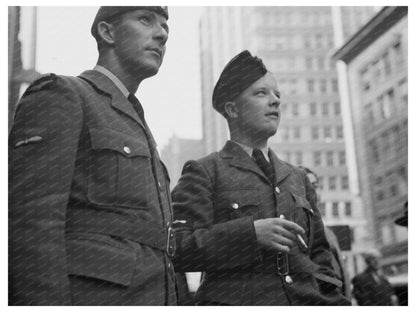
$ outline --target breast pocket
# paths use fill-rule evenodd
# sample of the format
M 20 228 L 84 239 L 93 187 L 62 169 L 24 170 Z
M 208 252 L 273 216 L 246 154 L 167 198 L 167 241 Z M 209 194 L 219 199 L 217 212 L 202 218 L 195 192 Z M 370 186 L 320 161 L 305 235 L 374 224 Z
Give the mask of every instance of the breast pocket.
M 293 215 L 293 220 L 305 230 L 305 234 L 301 235 L 303 240 L 307 244 L 305 245 L 298 238 L 297 242 L 301 250 L 305 252 L 309 251 L 312 242 L 314 230 L 313 225 L 314 227 L 313 218 L 314 212 L 309 202 L 303 197 L 293 193 L 291 193 L 295 204 Z
M 90 131 L 92 150 L 92 156 L 89 163 L 88 188 L 88 197 L 89 201 L 97 205 L 124 206 L 145 209 L 148 205 L 148 199 L 154 187 L 152 183 L 151 156 L 150 151 L 145 138 L 139 138 L 107 128 L 98 129 L 92 128 Z
M 257 189 L 239 189 L 237 190 L 225 190 L 220 193 L 217 197 L 215 206 L 216 204 L 217 219 L 221 219 L 221 221 L 229 220 L 249 216 L 253 216 L 254 220 L 259 219 L 260 201 L 258 191 Z

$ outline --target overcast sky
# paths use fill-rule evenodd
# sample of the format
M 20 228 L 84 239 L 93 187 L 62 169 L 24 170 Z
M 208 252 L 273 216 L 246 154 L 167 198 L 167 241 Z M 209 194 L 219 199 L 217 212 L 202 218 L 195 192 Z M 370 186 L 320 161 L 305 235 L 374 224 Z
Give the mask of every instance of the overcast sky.
M 198 29 L 201 7 L 177 7 L 169 7 L 169 21 L 170 34 L 167 44 L 167 51 L 161 69 L 157 75 L 144 81 L 136 94 L 143 104 L 147 120 L 158 143 L 160 150 L 174 133 L 179 137 L 194 138 L 201 138 L 201 113 L 199 49 L 199 37 Z M 90 35 L 90 28 L 98 7 L 49 7 L 38 7 L 37 69 L 42 73 L 52 72 L 65 75 L 77 75 L 87 69 L 91 69 L 96 63 L 98 55 L 94 38 Z

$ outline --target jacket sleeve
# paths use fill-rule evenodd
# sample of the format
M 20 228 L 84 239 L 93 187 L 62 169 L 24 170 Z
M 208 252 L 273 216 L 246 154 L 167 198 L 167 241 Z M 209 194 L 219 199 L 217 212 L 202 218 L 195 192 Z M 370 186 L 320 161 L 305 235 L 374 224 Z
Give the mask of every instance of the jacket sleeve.
M 33 83 L 28 89 L 20 102 L 9 138 L 9 284 L 9 305 L 70 305 L 69 285 L 66 268 L 65 233 L 65 216 L 82 122 L 82 112 L 79 96 L 69 88 L 68 81 L 53 75 Z
M 175 229 L 177 246 L 176 254 L 174 259 L 175 269 L 179 271 L 217 271 L 248 267 L 261 260 L 252 217 L 245 217 L 221 223 L 214 223 L 215 207 L 214 198 L 215 186 L 212 178 L 213 174 L 200 163 L 195 161 L 190 161 L 185 164 L 180 180 L 172 193 Z
M 321 215 L 317 207 L 317 197 L 316 192 L 309 180 L 306 176 L 304 178 L 306 190 L 306 197 L 310 204 L 314 212 L 312 219 L 313 224 L 312 228 L 314 229 L 313 237 L 313 241 L 311 247 L 311 260 L 320 266 L 319 272 L 330 277 L 334 279 L 328 281 L 337 282 L 337 280 L 341 287 L 342 282 L 336 279 L 336 275 L 332 266 L 332 256 L 329 244 L 325 234 L 324 226 Z

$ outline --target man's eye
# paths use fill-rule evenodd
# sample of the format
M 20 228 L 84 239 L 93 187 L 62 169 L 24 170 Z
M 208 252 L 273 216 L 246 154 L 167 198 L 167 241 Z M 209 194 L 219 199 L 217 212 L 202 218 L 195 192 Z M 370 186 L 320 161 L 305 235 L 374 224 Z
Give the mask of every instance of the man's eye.
M 147 25 L 150 24 L 150 19 L 148 17 L 144 16 L 140 17 L 139 20 L 143 23 Z
M 256 92 L 256 95 L 265 95 L 266 94 L 265 91 L 261 90 L 260 90 Z

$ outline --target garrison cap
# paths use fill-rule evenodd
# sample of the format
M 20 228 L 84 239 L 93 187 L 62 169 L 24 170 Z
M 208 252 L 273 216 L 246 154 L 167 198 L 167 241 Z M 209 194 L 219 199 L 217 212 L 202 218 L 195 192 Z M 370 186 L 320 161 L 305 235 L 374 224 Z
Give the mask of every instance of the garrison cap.
M 147 10 L 155 12 L 161 15 L 167 19 L 169 18 L 168 11 L 168 6 L 103 6 L 99 8 L 99 9 L 93 22 L 91 29 L 91 33 L 93 37 L 97 39 L 97 26 L 100 21 L 107 21 L 117 16 L 125 13 L 130 11 L 141 10 Z
M 221 74 L 214 88 L 212 100 L 214 109 L 223 115 L 225 114 L 224 105 L 227 101 L 231 101 L 238 97 L 242 92 L 267 73 L 267 69 L 260 58 L 251 55 L 249 51 L 244 50 L 228 62 Z

